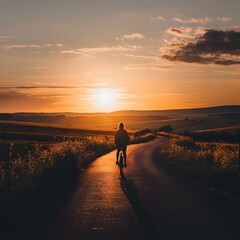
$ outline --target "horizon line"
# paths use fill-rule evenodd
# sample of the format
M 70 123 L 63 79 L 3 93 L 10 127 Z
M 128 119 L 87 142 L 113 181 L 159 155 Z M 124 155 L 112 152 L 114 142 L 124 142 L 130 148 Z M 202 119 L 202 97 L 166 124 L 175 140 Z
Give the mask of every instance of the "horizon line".
M 65 114 L 63 113 L 68 114 L 110 114 L 120 112 L 128 112 L 132 111 L 139 112 L 148 112 L 155 111 L 153 112 L 164 111 L 175 111 L 192 110 L 209 109 L 213 108 L 228 107 L 240 107 L 240 104 L 236 104 L 232 105 L 217 105 L 201 107 L 197 107 L 181 108 L 162 109 L 151 109 L 145 110 L 147 109 L 141 110 L 131 109 L 119 110 L 108 112 L 69 112 L 63 111 L 51 112 L 53 111 L 45 112 L 38 111 L 34 112 L 23 112 L 25 111 L 17 112 L 0 112 L 0 114 Z

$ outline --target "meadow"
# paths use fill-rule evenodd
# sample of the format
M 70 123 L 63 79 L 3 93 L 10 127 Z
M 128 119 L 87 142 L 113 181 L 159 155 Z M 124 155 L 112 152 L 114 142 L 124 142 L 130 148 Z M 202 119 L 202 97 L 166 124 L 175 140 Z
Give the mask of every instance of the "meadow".
M 94 160 L 98 157 L 115 149 L 114 138 L 114 130 L 81 129 L 76 127 L 68 126 L 63 126 L 55 124 L 8 121 L 0 121 L 0 238 L 15 239 L 18 237 L 13 230 L 13 225 L 15 230 L 25 236 L 26 232 L 42 232 L 41 226 L 50 226 L 54 218 L 60 210 L 62 205 L 70 198 L 77 187 L 85 168 Z M 156 137 L 150 129 L 140 130 L 134 130 L 128 129 L 130 140 L 130 144 L 133 144 L 150 141 Z M 111 161 L 115 166 L 115 158 Z M 45 228 L 44 232 L 48 232 Z
M 202 130 L 219 128 L 232 131 L 239 126 L 238 108 L 229 109 L 203 109 L 171 111 L 127 111 L 104 114 L 74 114 L 68 113 L 64 115 L 54 114 L 33 114 L 29 113 L 9 114 L 0 114 L 0 233 L 4 231 L 6 236 L 13 234 L 13 239 L 17 238 L 12 230 L 12 226 L 18 227 L 18 232 L 35 231 L 42 226 L 43 220 L 48 227 L 53 217 L 57 216 L 62 204 L 70 198 L 77 187 L 82 175 L 90 162 L 102 155 L 114 150 L 114 133 L 120 119 L 124 122 L 129 132 L 131 144 L 146 142 L 154 139 L 159 128 L 170 124 L 175 134 L 164 134 L 171 137 L 167 145 L 160 148 L 158 152 L 159 162 L 191 177 L 200 179 L 210 185 L 235 194 L 239 194 L 238 159 L 238 147 L 231 135 L 215 134 L 213 140 L 232 139 L 232 143 L 213 142 L 211 138 L 209 142 L 201 140 L 214 136 L 210 133 L 201 133 Z M 234 116 L 227 111 L 237 111 Z M 185 133 L 186 136 L 180 136 L 179 132 Z
M 36 125 L 41 125 L 41 129 L 45 128 L 46 130 L 51 124 L 51 129 L 56 128 L 55 134 L 58 134 L 61 129 L 76 130 L 78 133 L 80 129 L 91 131 L 106 131 L 111 132 L 116 128 L 119 121 L 124 122 L 128 129 L 136 130 L 149 128 L 152 129 L 156 129 L 164 125 L 171 125 L 174 129 L 175 132 L 181 132 L 185 130 L 193 131 L 198 130 L 203 130 L 219 128 L 239 128 L 240 110 L 240 106 L 218 106 L 220 107 L 215 107 L 192 109 L 166 110 L 137 111 L 133 110 L 112 112 L 108 113 L 30 113 L 26 113 L 0 114 L 0 131 L 4 121 L 7 125 L 11 124 L 11 129 L 8 128 L 10 135 L 14 128 L 14 122 L 22 122 L 23 125 L 29 125 L 29 127 Z M 22 138 L 24 135 L 24 131 L 23 133 Z
M 30 143 L 32 142 L 25 143 L 13 142 L 5 143 L 6 154 L 4 154 L 0 162 L 0 182 L 1 196 L 5 197 L 7 201 L 14 199 L 22 193 L 28 191 L 42 187 L 44 185 L 55 181 L 60 182 L 72 182 L 78 175 L 80 170 L 97 157 L 114 149 L 113 137 L 97 136 L 93 137 L 89 136 L 76 140 L 66 140 L 59 142 L 49 144 L 43 143 Z
M 240 178 L 239 171 L 240 163 L 239 154 L 240 152 L 238 143 L 210 142 L 202 142 L 196 141 L 192 138 L 177 134 L 162 134 L 170 137 L 168 143 L 158 149 L 158 161 L 176 172 L 188 177 L 199 180 L 200 182 L 204 183 L 204 186 L 209 188 L 213 187 L 222 191 L 236 195 L 240 195 Z
M 0 141 L 0 192 L 1 194 L 0 201 L 9 203 L 15 201 L 21 197 L 39 189 L 56 188 L 57 185 L 62 186 L 74 183 L 82 170 L 92 161 L 98 157 L 111 151 L 115 148 L 113 132 L 105 131 L 81 130 L 77 129 L 54 127 L 47 125 L 40 125 L 14 122 L 9 124 L 5 122 L 0 125 L 2 138 Z M 155 135 L 149 129 L 138 131 L 129 131 L 130 139 L 130 144 L 144 142 L 154 139 Z
M 200 109 L 173 110 L 159 111 L 121 111 L 109 113 L 81 114 L 67 113 L 62 114 L 54 113 L 35 113 L 0 114 L 0 183 L 1 201 L 14 199 L 22 193 L 41 188 L 44 189 L 49 183 L 60 182 L 64 184 L 75 180 L 81 170 L 90 162 L 99 156 L 114 149 L 113 136 L 119 119 L 125 122 L 131 137 L 131 143 L 145 142 L 155 138 L 153 131 L 162 126 L 170 124 L 176 133 L 185 132 L 185 140 L 172 138 L 167 146 L 163 148 L 161 152 L 169 165 L 173 165 L 189 174 L 195 174 L 199 176 L 212 176 L 221 175 L 236 171 L 236 153 L 237 145 L 232 144 L 212 143 L 216 140 L 226 139 L 235 141 L 231 134 L 214 134 L 209 130 L 218 128 L 222 130 L 235 130 L 239 125 L 239 106 L 231 106 Z M 190 149 L 180 142 L 195 142 Z M 207 138 L 211 140 L 209 144 L 205 143 Z M 210 132 L 201 132 L 207 130 Z

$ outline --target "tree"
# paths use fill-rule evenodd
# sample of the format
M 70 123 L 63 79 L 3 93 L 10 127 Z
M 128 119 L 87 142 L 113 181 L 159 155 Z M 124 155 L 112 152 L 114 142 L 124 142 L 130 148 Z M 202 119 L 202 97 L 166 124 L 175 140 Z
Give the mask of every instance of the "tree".
M 168 133 L 173 131 L 173 129 L 170 125 L 166 125 L 159 128 L 160 133 L 161 132 L 168 132 Z

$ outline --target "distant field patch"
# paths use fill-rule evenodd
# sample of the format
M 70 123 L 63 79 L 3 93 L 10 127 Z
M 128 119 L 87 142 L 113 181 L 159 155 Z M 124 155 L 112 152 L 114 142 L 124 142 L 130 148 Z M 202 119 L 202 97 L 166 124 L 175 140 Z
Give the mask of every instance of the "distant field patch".
M 0 139 L 24 140 L 34 141 L 51 142 L 62 141 L 67 138 L 69 139 L 76 140 L 84 136 L 105 135 L 113 135 L 113 131 L 98 130 L 90 129 L 83 129 L 71 127 L 65 127 L 67 126 L 62 127 L 58 125 L 50 124 L 45 124 L 31 123 L 11 121 L 0 121 Z

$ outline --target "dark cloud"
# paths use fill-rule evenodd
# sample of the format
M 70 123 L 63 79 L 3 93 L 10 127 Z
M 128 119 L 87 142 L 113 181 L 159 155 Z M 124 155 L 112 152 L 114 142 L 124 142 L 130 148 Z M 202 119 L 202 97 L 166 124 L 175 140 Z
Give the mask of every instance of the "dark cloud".
M 21 110 L 28 111 L 37 111 L 47 109 L 57 103 L 61 100 L 61 95 L 33 95 L 25 93 L 22 93 L 11 90 L 1 90 L 0 93 L 0 111 L 3 112 L 8 112 L 23 111 Z
M 0 87 L 0 90 L 13 90 L 15 91 L 23 89 L 27 90 L 36 89 L 86 89 L 95 88 L 93 89 L 97 88 L 97 86 L 88 84 L 89 85 L 75 86 L 70 86 L 72 85 L 64 86 L 43 86 L 45 85 L 37 86 L 4 86 Z M 104 88 L 106 88 L 105 86 Z
M 232 31 L 207 30 L 203 36 L 196 38 L 194 42 L 178 45 L 176 48 L 176 45 L 172 45 L 172 49 L 170 49 L 170 53 L 163 55 L 162 57 L 170 61 L 182 62 L 191 63 L 210 64 L 225 65 L 229 65 L 240 64 L 240 32 L 231 30 Z
M 75 88 L 79 88 L 81 87 L 73 86 L 19 86 L 11 87 L 7 86 L 5 87 L 0 87 L 0 89 L 10 89 L 8 90 L 13 89 L 64 89 L 68 88 L 69 89 Z
M 175 32 L 181 34 L 182 32 L 182 31 L 176 28 L 170 28 L 170 31 Z

